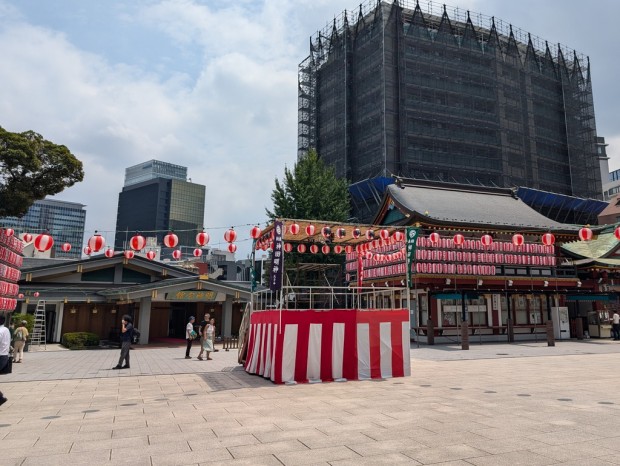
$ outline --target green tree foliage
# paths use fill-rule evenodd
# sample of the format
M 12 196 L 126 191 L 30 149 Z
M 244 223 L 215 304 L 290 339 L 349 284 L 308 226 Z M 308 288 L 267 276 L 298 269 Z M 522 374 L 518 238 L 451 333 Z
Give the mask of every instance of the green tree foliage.
M 81 162 L 63 145 L 58 145 L 44 139 L 40 134 L 30 131 L 19 133 L 9 132 L 0 127 L 0 217 L 9 216 L 22 217 L 35 201 L 60 192 L 65 188 L 83 180 L 84 173 Z
M 323 161 L 314 150 L 310 150 L 306 155 L 299 159 L 292 171 L 286 168 L 283 181 L 275 180 L 275 188 L 271 196 L 273 203 L 273 211 L 266 210 L 267 214 L 272 221 L 278 218 L 321 220 L 336 222 L 345 222 L 349 217 L 350 204 L 349 200 L 348 185 L 346 180 L 336 178 L 333 168 L 326 167 Z

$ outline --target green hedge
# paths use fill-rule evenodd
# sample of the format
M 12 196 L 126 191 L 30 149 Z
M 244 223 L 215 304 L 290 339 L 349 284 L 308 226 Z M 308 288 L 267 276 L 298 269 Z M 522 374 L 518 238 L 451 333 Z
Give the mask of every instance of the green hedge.
M 100 339 L 98 335 L 93 333 L 85 332 L 76 332 L 72 333 L 67 333 L 62 335 L 61 342 L 62 345 L 70 349 L 82 349 L 90 347 L 95 347 L 99 346 Z

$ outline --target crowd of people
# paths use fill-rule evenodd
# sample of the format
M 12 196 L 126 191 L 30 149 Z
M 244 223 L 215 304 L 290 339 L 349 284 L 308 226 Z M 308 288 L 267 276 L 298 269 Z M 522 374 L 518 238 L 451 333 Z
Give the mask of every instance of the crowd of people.
M 190 353 L 194 340 L 198 338 L 200 339 L 200 351 L 197 357 L 200 360 L 204 360 L 203 354 L 206 354 L 206 360 L 212 360 L 211 353 L 214 352 L 215 334 L 216 330 L 215 323 L 215 319 L 210 317 L 210 313 L 206 313 L 198 328 L 198 332 L 196 332 L 194 328 L 195 324 L 195 316 L 190 317 L 186 327 L 186 333 L 185 337 L 187 342 L 185 358 L 187 359 L 191 359 Z

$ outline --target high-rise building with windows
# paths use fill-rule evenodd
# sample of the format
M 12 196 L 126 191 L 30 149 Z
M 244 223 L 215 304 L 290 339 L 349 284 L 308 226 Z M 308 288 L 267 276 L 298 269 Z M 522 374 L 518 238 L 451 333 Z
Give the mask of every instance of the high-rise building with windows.
M 181 245 L 195 245 L 195 234 L 204 227 L 205 186 L 187 181 L 187 168 L 164 162 L 153 160 L 126 169 L 125 184 L 119 196 L 116 230 L 115 248 L 124 249 L 128 240 L 138 231 L 145 236 L 157 237 L 159 243 L 170 229 L 175 231 Z
M 369 0 L 354 11 L 345 11 L 328 26 L 310 38 L 310 55 L 299 65 L 298 146 L 300 155 L 313 147 L 338 176 L 349 179 L 357 217 L 361 220 L 373 214 L 382 189 L 392 174 L 417 179 L 501 187 L 523 186 L 575 197 L 602 199 L 602 188 L 598 157 L 589 58 L 561 44 L 552 44 L 496 18 L 432 2 L 409 0 L 380 1 Z
M 16 236 L 25 233 L 36 234 L 47 231 L 54 237 L 52 256 L 60 258 L 80 258 L 84 235 L 86 214 L 85 205 L 79 203 L 48 199 L 35 201 L 23 218 L 7 217 L 0 219 L 0 224 L 4 227 L 14 228 Z M 72 247 L 69 252 L 64 252 L 61 248 L 64 243 L 69 243 Z

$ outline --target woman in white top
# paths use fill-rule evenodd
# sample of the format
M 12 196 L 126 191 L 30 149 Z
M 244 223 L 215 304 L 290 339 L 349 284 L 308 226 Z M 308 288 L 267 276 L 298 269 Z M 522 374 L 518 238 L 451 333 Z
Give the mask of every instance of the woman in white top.
M 191 359 L 190 352 L 192 345 L 192 343 L 196 335 L 194 330 L 194 326 L 193 325 L 195 320 L 194 316 L 191 316 L 188 323 L 186 327 L 186 337 L 187 345 L 185 358 L 187 359 Z
M 215 325 L 215 321 L 212 317 L 206 327 L 206 336 L 203 340 L 203 348 L 206 352 L 207 356 L 207 360 L 212 360 L 210 353 L 214 351 L 214 345 Z

